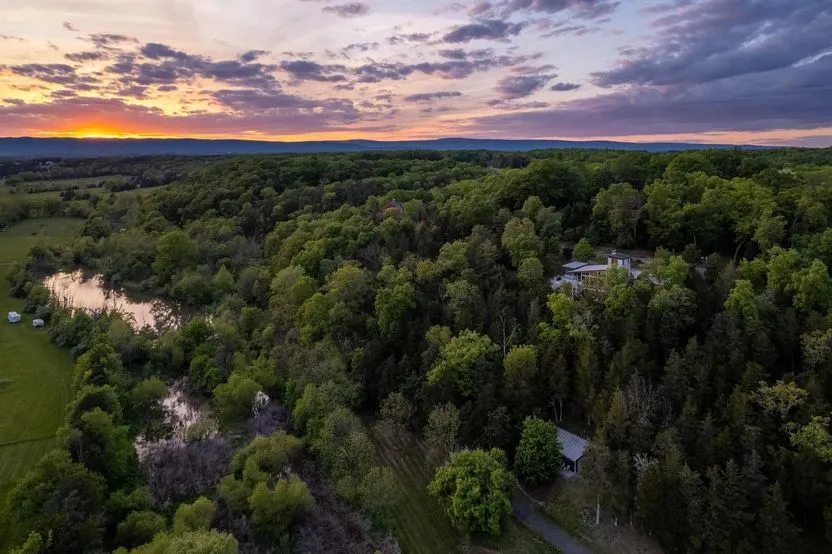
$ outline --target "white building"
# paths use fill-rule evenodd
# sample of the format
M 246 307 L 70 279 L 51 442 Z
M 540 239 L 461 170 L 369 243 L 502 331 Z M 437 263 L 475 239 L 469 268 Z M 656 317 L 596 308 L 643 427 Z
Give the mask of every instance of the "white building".
M 8 321 L 11 323 L 16 323 L 20 322 L 22 318 L 20 314 L 18 312 L 12 311 L 8 313 Z
M 573 261 L 568 263 L 563 266 L 564 273 L 560 276 L 556 276 L 551 282 L 552 288 L 558 289 L 565 283 L 572 285 L 573 291 L 577 294 L 583 287 L 590 286 L 600 280 L 605 272 L 612 268 L 622 268 L 627 269 L 631 279 L 635 279 L 641 274 L 640 270 L 632 268 L 632 257 L 613 251 L 607 256 L 607 264 L 599 264 L 580 261 Z

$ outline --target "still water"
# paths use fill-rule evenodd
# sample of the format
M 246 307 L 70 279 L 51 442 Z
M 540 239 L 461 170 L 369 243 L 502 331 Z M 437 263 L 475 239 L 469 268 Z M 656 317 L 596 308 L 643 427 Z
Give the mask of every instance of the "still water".
M 152 297 L 143 298 L 120 289 L 107 287 L 100 275 L 91 275 L 77 271 L 70 273 L 57 273 L 46 278 L 43 283 L 52 293 L 61 305 L 74 308 L 78 308 L 93 312 L 98 311 L 118 311 L 131 320 L 134 328 L 139 329 L 148 326 L 155 329 L 162 330 L 178 326 L 182 319 L 183 313 L 177 306 Z

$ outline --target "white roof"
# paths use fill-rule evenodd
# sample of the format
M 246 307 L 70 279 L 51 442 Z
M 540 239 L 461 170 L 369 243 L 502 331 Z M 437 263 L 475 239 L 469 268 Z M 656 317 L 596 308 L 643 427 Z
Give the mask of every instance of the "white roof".
M 590 265 L 585 265 L 576 269 L 570 271 L 573 273 L 585 273 L 600 272 L 605 271 L 610 267 L 605 264 L 592 264 Z
M 588 444 L 588 441 L 559 427 L 557 428 L 558 438 L 562 447 L 562 455 L 569 460 L 573 462 L 580 460 L 583 457 Z
M 589 265 L 587 262 L 577 261 L 573 261 L 563 265 L 563 268 L 567 270 L 572 270 L 577 269 L 584 266 Z

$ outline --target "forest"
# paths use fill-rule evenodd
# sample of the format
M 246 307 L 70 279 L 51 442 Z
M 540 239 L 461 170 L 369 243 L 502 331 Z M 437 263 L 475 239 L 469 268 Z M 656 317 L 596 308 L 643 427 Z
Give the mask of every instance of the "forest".
M 69 176 L 162 174 L 165 186 L 140 195 L 111 194 L 71 201 L 28 199 L 25 194 L 0 195 L 0 227 L 30 218 L 68 216 L 84 219 L 80 236 L 63 245 L 35 245 L 24 262 L 6 267 L 10 294 L 25 301 L 26 312 L 45 318 L 50 341 L 73 353 L 72 394 L 55 448 L 7 495 L 19 552 L 408 552 L 390 516 L 403 484 L 375 453 L 378 434 L 416 437 L 428 450 L 432 477 L 424 489 L 460 536 L 501 537 L 509 524 L 514 484 L 537 486 L 561 479 L 556 425 L 591 439 L 578 481 L 601 518 L 651 537 L 668 553 L 733 553 L 830 552 L 832 538 L 832 149 L 736 150 L 661 153 L 575 150 L 529 152 L 405 152 L 217 157 L 190 164 L 187 159 L 55 161 Z M 72 311 L 56 302 L 41 280 L 55 271 L 77 269 L 100 274 L 107 283 L 174 302 L 193 315 L 171 330 L 133 329 L 120 313 Z M 611 249 L 642 253 L 637 279 L 615 268 L 581 290 L 551 285 L 570 259 L 603 262 Z M 174 440 L 163 401 L 177 382 L 212 414 Z M 19 185 L 48 170 L 42 164 L 0 164 L 4 176 Z M 136 437 L 164 441 L 151 454 L 136 453 Z

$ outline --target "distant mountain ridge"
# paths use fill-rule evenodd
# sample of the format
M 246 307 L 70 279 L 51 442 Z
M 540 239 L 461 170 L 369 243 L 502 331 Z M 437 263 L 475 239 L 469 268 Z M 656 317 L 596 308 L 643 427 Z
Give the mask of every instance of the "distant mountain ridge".
M 279 142 L 230 139 L 110 139 L 43 138 L 20 137 L 16 138 L 0 138 L 0 157 L 99 157 L 153 155 L 201 155 L 364 152 L 375 151 L 428 150 L 446 151 L 459 150 L 524 151 L 546 149 L 584 148 L 658 152 L 688 150 L 745 148 L 750 149 L 766 148 L 761 146 L 743 145 L 657 142 L 653 143 L 641 143 L 606 141 L 529 140 L 497 139 L 445 138 L 427 140 L 391 141 L 357 140 L 331 141 Z

